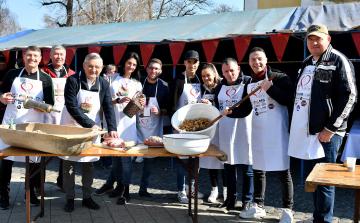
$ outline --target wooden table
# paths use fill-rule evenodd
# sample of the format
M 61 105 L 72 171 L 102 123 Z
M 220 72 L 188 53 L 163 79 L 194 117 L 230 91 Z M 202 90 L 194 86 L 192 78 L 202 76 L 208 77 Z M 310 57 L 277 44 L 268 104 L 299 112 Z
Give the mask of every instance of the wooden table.
M 354 217 L 354 222 L 359 223 L 360 201 L 360 166 L 356 166 L 355 171 L 353 172 L 348 172 L 346 167 L 343 166 L 343 164 L 323 163 L 318 163 L 314 168 L 306 180 L 305 187 L 306 192 L 315 192 L 317 185 L 334 186 L 338 187 L 353 188 L 356 190 L 355 202 Z
M 165 150 L 165 148 L 155 148 L 139 150 L 129 150 L 125 152 L 117 151 L 96 146 L 93 146 L 81 154 L 76 156 L 141 156 L 176 157 L 176 158 L 189 174 L 189 186 L 193 177 L 195 180 L 195 186 L 194 213 L 192 213 L 191 206 L 191 199 L 189 199 L 188 211 L 189 215 L 193 217 L 193 222 L 197 222 L 198 202 L 198 175 L 199 157 L 217 157 L 221 161 L 227 161 L 227 154 L 211 143 L 208 150 L 202 154 L 189 156 L 173 154 Z M 48 163 L 55 157 L 60 156 L 59 154 L 53 154 L 32 150 L 25 149 L 14 147 L 8 147 L 0 153 L 0 160 L 8 156 L 26 156 L 26 175 L 25 179 L 26 193 L 26 215 L 27 223 L 30 223 L 30 179 L 41 170 L 41 212 L 34 218 L 33 222 L 35 222 L 38 217 L 43 217 L 44 213 L 44 190 L 45 168 Z M 29 162 L 29 156 L 41 156 L 40 168 L 35 172 L 30 175 Z M 189 157 L 189 164 L 184 163 L 179 157 Z M 51 157 L 45 162 L 44 157 Z M 191 195 L 191 185 L 189 188 L 189 192 Z M 195 172 L 192 171 L 193 164 Z

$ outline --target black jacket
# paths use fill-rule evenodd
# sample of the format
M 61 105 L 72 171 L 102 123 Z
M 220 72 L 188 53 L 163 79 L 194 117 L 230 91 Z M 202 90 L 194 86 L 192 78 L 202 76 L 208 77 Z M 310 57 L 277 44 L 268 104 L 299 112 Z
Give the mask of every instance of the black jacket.
M 243 103 L 242 102 L 239 106 L 234 109 L 232 114 L 228 115 L 227 116 L 231 118 L 243 118 L 247 116 L 251 113 L 252 109 L 251 104 L 249 106 Z M 227 81 L 225 78 L 216 86 L 215 93 L 215 97 L 214 99 L 215 103 L 215 107 L 217 107 L 220 111 L 221 112 L 222 111 L 224 107 L 219 105 L 218 96 L 220 92 L 223 85 L 227 86 L 231 86 Z M 243 75 L 243 74 L 241 70 L 239 76 L 237 80 L 234 84 L 231 85 L 238 85 L 242 83 L 245 84 L 244 89 L 244 91 L 242 97 L 243 98 L 247 95 L 246 91 L 247 87 L 251 80 L 251 78 Z
M 156 97 L 158 103 L 160 107 L 160 109 L 164 109 L 169 110 L 167 101 L 168 103 L 167 97 L 169 96 L 170 92 L 168 85 L 166 82 L 159 78 L 158 79 L 158 85 Z M 141 76 L 143 77 L 140 77 L 140 81 L 144 90 L 144 82 L 146 77 L 145 76 Z M 150 96 L 146 95 L 148 97 L 154 97 L 156 92 L 156 88 L 154 87 L 152 90 L 151 94 Z M 144 94 L 144 91 L 143 92 Z
M 341 53 L 333 48 L 330 44 L 327 49 L 316 63 L 315 73 L 314 74 L 310 99 L 308 133 L 314 135 L 321 132 L 324 128 L 334 133 L 337 132 L 345 131 L 347 126 L 347 119 L 357 100 L 357 91 L 355 81 L 355 72 L 352 63 Z M 305 67 L 312 64 L 313 55 L 309 55 L 303 62 L 299 71 L 295 84 L 297 85 Z
M 81 89 L 86 90 L 88 89 L 87 78 L 84 70 L 82 70 L 80 80 L 79 79 L 79 72 L 67 78 L 64 92 L 65 102 L 66 107 L 70 115 L 83 127 L 92 128 L 96 123 L 85 115 L 83 111 L 78 107 L 77 96 L 80 88 L 79 85 L 81 85 Z M 90 91 L 94 91 L 97 92 L 99 87 L 99 81 L 100 83 L 100 93 L 99 91 L 100 104 L 103 108 L 104 113 L 107 123 L 108 131 L 117 131 L 116 124 L 116 120 L 109 88 L 109 83 L 103 78 L 99 76 L 96 80 L 94 85 L 91 87 Z
M 292 83 L 289 77 L 284 73 L 278 70 L 274 69 L 267 65 L 267 74 L 269 79 L 275 75 L 276 77 L 272 81 L 273 85 L 268 89 L 266 93 L 277 102 L 282 105 L 288 107 L 288 111 L 292 110 L 293 104 L 293 100 L 294 88 Z M 248 99 L 242 103 L 243 105 L 242 107 L 238 107 L 234 109 L 232 114 L 228 117 L 237 118 L 243 118 L 244 113 L 239 110 L 243 109 L 248 110 L 252 110 L 252 106 L 251 103 L 250 98 Z M 255 79 L 251 79 L 250 83 L 255 83 L 258 82 L 253 80 Z M 245 88 L 245 90 L 246 94 L 242 97 L 245 97 L 248 93 Z

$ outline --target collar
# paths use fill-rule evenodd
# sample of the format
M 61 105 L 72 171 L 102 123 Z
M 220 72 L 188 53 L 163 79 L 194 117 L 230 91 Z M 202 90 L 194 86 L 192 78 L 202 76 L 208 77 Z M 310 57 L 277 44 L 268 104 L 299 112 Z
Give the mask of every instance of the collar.
M 81 70 L 81 75 L 80 79 L 83 84 L 87 87 L 87 90 L 96 91 L 100 90 L 99 89 L 99 77 L 96 78 L 94 85 L 90 86 L 88 83 L 88 77 L 87 79 L 86 74 L 84 70 Z
M 264 70 L 261 72 L 257 74 L 255 74 L 252 70 L 251 72 L 251 76 L 255 81 L 259 81 L 263 79 L 264 79 L 267 69 L 267 65 Z

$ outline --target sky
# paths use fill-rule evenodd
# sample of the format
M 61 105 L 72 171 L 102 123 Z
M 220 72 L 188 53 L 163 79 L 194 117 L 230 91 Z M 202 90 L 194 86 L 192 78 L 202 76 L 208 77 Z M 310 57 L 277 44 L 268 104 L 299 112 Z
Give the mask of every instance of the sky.
M 19 24 L 24 30 L 31 29 L 40 29 L 44 27 L 44 24 L 42 20 L 45 13 L 47 13 L 47 7 L 40 7 L 37 0 L 7 0 L 7 5 L 11 12 L 17 16 Z M 213 0 L 215 4 L 225 3 L 226 4 L 237 7 L 241 11 L 243 8 L 243 0 Z

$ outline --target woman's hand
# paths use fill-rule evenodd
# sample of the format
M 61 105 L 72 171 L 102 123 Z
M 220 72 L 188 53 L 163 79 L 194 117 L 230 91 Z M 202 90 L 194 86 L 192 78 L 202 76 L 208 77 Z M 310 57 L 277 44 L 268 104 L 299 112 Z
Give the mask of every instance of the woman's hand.
M 200 102 L 203 103 L 212 105 L 212 103 L 207 99 L 200 99 Z
M 142 106 L 145 104 L 146 100 L 146 98 L 140 98 L 139 101 Z
M 119 104 L 126 103 L 130 102 L 132 99 L 133 98 L 127 97 L 122 97 L 124 98 L 120 99 Z

